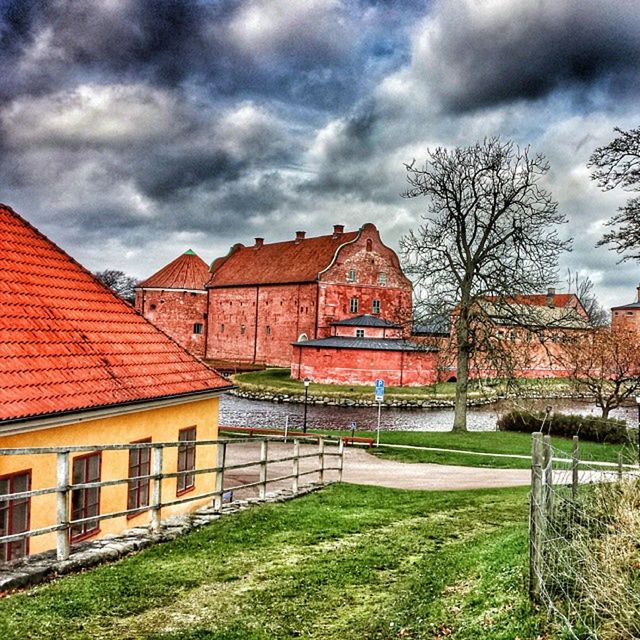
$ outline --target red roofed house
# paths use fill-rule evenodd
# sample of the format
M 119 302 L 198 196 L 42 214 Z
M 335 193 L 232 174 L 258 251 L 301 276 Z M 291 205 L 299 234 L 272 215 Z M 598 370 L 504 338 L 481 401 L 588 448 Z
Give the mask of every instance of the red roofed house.
M 201 352 L 187 345 L 188 336 L 201 316 L 206 334 L 206 357 L 237 362 L 287 366 L 291 365 L 292 343 L 331 336 L 333 322 L 366 314 L 394 323 L 409 324 L 412 306 L 412 285 L 402 272 L 397 255 L 382 242 L 374 224 L 366 224 L 356 232 L 344 232 L 343 225 L 334 225 L 333 234 L 310 238 L 298 231 L 294 240 L 269 244 L 257 237 L 254 246 L 234 245 L 227 256 L 214 260 L 210 272 L 210 278 L 200 293 L 209 292 L 206 318 L 198 302 L 200 298 L 178 279 L 171 281 L 163 273 L 176 270 L 169 265 L 141 284 L 137 293 L 136 308 L 197 355 Z M 185 320 L 174 309 L 190 300 L 193 315 L 184 314 Z
M 204 286 L 210 276 L 207 264 L 190 249 L 137 286 L 135 306 L 146 318 L 168 334 L 190 353 L 201 358 L 205 356 L 205 329 L 207 314 L 207 293 Z
M 55 446 L 96 446 L 115 443 L 185 441 L 211 439 L 217 436 L 218 396 L 231 386 L 105 287 L 96 278 L 12 210 L 0 204 L 0 448 Z M 72 489 L 70 519 L 85 521 L 71 526 L 71 542 L 100 536 L 149 521 L 149 479 L 97 488 Z M 127 451 L 104 450 L 71 454 L 70 471 L 73 484 L 147 475 L 150 467 L 150 448 Z M 0 456 L 0 495 L 56 486 L 56 459 L 54 454 Z M 48 526 L 56 509 L 55 493 L 0 502 L 0 537 Z M 164 472 L 202 468 L 211 458 L 211 448 L 193 458 L 191 444 L 165 450 Z M 0 562 L 55 547 L 54 532 L 18 541 L 0 543 Z M 163 502 L 201 486 L 212 486 L 212 474 L 193 474 L 162 480 Z M 164 516 L 201 507 L 203 500 L 166 508 Z M 97 514 L 128 510 L 135 512 L 98 522 L 90 519 Z M 196 283 L 195 269 L 178 265 L 177 273 L 194 272 L 191 282 Z

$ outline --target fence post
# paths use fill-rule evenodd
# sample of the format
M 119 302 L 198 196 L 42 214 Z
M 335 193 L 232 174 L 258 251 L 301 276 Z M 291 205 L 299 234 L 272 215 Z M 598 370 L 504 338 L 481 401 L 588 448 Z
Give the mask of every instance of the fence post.
M 545 435 L 543 439 L 543 467 L 544 471 L 543 486 L 543 494 L 544 516 L 545 526 L 547 520 L 551 519 L 553 511 L 553 464 L 552 457 L 551 436 Z
M 163 463 L 163 447 L 156 444 L 153 448 L 152 489 L 151 518 L 151 530 L 155 533 L 159 532 L 161 520 L 162 475 Z
M 56 504 L 56 524 L 65 527 L 57 531 L 56 535 L 57 539 L 57 560 L 68 560 L 70 552 L 70 536 L 69 513 L 69 452 L 66 451 L 57 453 L 56 466 L 57 483 Z
M 216 495 L 214 499 L 214 509 L 216 512 L 220 512 L 222 508 L 223 500 L 224 474 L 224 470 L 226 458 L 226 442 L 218 442 L 216 446 L 217 461 L 216 466 L 217 468 L 215 484 Z
M 264 440 L 261 442 L 260 465 L 260 476 L 259 495 L 260 499 L 265 499 L 266 495 L 267 477 L 267 468 L 268 446 L 268 440 Z
M 579 438 L 576 434 L 573 439 L 572 446 L 572 498 L 574 501 L 577 499 L 579 480 Z
M 619 451 L 618 456 L 618 478 L 620 481 L 623 477 L 623 453 Z
M 325 454 L 324 456 L 325 442 L 321 437 L 318 441 L 319 453 L 318 452 L 319 458 L 319 462 L 320 466 L 319 473 L 319 482 L 322 483 L 324 482 Z
M 344 453 L 345 447 L 344 440 L 340 437 L 338 450 L 339 458 L 339 465 L 338 478 L 338 482 L 342 482 L 343 475 L 344 457 Z
M 530 580 L 529 589 L 531 600 L 538 601 L 540 592 L 540 572 L 542 565 L 542 551 L 541 547 L 542 535 L 542 519 L 541 515 L 542 493 L 542 451 L 543 437 L 541 432 L 533 433 L 532 445 L 531 489 L 530 502 L 529 548 L 530 562 Z
M 294 494 L 297 494 L 299 490 L 299 466 L 300 458 L 299 460 L 300 450 L 300 442 L 298 438 L 294 439 L 293 456 L 293 469 L 292 473 L 293 475 L 292 490 Z

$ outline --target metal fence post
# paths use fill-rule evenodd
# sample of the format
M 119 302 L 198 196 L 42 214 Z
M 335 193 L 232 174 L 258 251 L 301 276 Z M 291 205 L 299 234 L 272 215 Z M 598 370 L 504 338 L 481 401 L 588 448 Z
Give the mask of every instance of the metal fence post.
M 319 471 L 319 482 L 322 483 L 324 482 L 325 454 L 324 456 L 325 441 L 321 437 L 318 441 L 319 453 L 318 451 L 320 468 Z
M 152 532 L 156 533 L 160 530 L 161 516 L 162 479 L 163 457 L 163 447 L 157 444 L 153 449 L 152 490 L 151 517 L 151 528 Z
M 56 524 L 65 527 L 57 531 L 56 535 L 57 539 L 57 560 L 65 560 L 69 558 L 70 550 L 69 500 L 69 451 L 57 453 L 56 466 L 57 485 L 56 502 Z
M 579 437 L 575 435 L 572 440 L 572 498 L 574 501 L 577 499 L 579 479 Z
M 217 512 L 221 511 L 223 502 L 224 473 L 224 469 L 226 458 L 226 442 L 218 442 L 216 448 L 217 459 L 216 466 L 218 470 L 216 473 L 215 486 L 216 495 L 214 499 L 214 508 Z
M 529 533 L 530 577 L 529 592 L 532 600 L 538 601 L 540 592 L 540 573 L 542 565 L 542 550 L 541 546 L 542 536 L 542 517 L 541 513 L 542 495 L 542 454 L 543 436 L 541 432 L 533 433 L 532 445 L 531 489 L 530 502 L 530 518 Z
M 545 435 L 543 439 L 543 467 L 544 471 L 543 482 L 543 496 L 544 516 L 545 526 L 547 520 L 551 519 L 553 511 L 553 466 L 551 440 L 551 436 Z
M 260 465 L 260 474 L 259 495 L 260 499 L 265 499 L 266 495 L 267 477 L 267 468 L 268 446 L 268 440 L 264 440 L 261 442 Z
M 300 457 L 299 459 L 300 451 L 300 439 L 294 439 L 293 454 L 293 467 L 292 476 L 293 474 L 292 490 L 294 494 L 297 494 L 299 490 L 299 469 Z
M 338 478 L 338 482 L 342 482 L 343 475 L 344 457 L 345 446 L 344 441 L 341 437 L 339 443 L 338 451 L 339 455 L 339 463 Z

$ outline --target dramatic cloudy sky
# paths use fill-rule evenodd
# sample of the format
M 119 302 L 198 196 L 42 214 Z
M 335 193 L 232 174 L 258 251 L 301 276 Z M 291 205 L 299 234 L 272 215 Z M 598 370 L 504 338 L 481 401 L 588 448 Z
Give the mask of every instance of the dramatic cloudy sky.
M 236 242 L 251 243 L 255 235 L 271 241 L 291 238 L 299 228 L 311 234 L 327 233 L 335 222 L 353 228 L 372 220 L 392 247 L 417 222 L 425 201 L 400 199 L 405 179 L 403 162 L 424 158 L 425 150 L 436 145 L 466 145 L 496 133 L 545 154 L 551 163 L 548 185 L 570 220 L 565 233 L 575 236 L 575 250 L 562 264 L 591 276 L 605 305 L 632 300 L 640 274 L 638 264 L 616 265 L 616 255 L 594 246 L 602 232 L 602 224 L 628 196 L 623 193 L 601 193 L 591 180 L 585 163 L 594 148 L 611 140 L 613 127 L 637 127 L 640 92 L 640 11 L 635 0 L 193 0 L 0 0 L 0 200 L 16 209 L 91 269 L 116 268 L 142 278 L 191 246 L 209 262 Z

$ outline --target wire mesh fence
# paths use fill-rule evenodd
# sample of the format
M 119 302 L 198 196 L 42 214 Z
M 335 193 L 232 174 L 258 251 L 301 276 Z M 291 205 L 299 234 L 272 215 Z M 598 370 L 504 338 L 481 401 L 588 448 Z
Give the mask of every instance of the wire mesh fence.
M 530 591 L 533 600 L 538 602 L 565 627 L 568 637 L 578 639 L 628 640 L 640 637 L 640 470 L 638 466 L 626 463 L 622 453 L 618 463 L 607 465 L 580 460 L 578 439 L 575 437 L 572 456 L 553 446 L 550 437 L 537 433 L 533 435 L 532 478 L 530 509 Z

